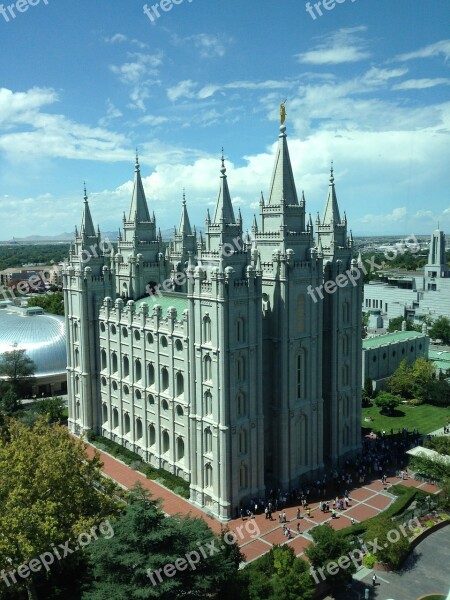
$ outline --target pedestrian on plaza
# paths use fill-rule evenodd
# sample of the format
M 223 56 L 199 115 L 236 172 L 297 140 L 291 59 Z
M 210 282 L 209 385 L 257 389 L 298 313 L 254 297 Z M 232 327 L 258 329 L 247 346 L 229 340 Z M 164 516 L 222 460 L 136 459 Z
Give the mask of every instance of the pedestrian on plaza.
M 298 507 L 297 512 L 297 519 L 300 519 L 301 517 L 301 511 L 300 507 Z
M 300 534 L 301 532 L 301 528 L 300 523 L 297 523 L 297 533 Z
M 376 585 L 377 578 L 375 574 L 374 573 L 372 579 L 373 587 L 377 586 Z

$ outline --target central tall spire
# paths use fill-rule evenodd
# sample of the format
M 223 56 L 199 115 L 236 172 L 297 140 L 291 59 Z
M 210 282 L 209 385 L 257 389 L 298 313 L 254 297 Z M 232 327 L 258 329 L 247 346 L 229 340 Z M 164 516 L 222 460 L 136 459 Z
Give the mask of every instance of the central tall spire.
M 81 235 L 88 237 L 96 237 L 96 234 L 91 215 L 90 208 L 89 208 L 87 192 L 86 188 L 86 184 L 84 184 L 84 204 L 82 217 L 80 231 Z
M 227 181 L 226 170 L 224 161 L 223 148 L 221 160 L 222 161 L 221 172 L 221 180 L 218 198 L 214 215 L 213 222 L 217 224 L 223 220 L 226 224 L 236 223 L 233 209 L 230 195 Z
M 280 128 L 279 140 L 272 177 L 270 187 L 270 191 L 268 204 L 277 205 L 284 203 L 290 205 L 298 204 L 298 199 L 294 179 L 289 153 L 287 142 L 286 127 L 283 123 Z
M 329 190 L 322 222 L 324 223 L 341 223 L 341 219 L 335 190 L 334 178 L 333 163 L 331 164 L 330 177 Z
M 150 222 L 150 216 L 144 190 L 141 178 L 138 155 L 136 151 L 135 175 L 134 180 L 134 185 L 129 215 L 129 221 L 146 222 Z

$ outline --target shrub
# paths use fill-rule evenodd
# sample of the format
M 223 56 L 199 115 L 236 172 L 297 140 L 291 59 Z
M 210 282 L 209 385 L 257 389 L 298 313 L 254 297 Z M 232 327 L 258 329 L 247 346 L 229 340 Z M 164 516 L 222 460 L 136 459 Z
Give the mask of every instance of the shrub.
M 374 565 L 377 561 L 376 556 L 372 554 L 367 554 L 369 555 L 364 556 L 363 562 L 365 567 L 369 569 L 372 569 Z

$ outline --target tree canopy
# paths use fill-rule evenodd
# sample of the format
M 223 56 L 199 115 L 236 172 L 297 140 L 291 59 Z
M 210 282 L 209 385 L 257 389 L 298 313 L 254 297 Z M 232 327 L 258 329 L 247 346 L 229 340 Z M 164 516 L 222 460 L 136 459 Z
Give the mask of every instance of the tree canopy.
M 240 597 L 232 585 L 237 578 L 239 564 L 242 558 L 237 545 L 224 542 L 225 531 L 220 538 L 216 537 L 202 519 L 185 516 L 165 516 L 155 501 L 150 499 L 144 490 L 137 488 L 132 495 L 130 503 L 119 518 L 113 523 L 115 535 L 111 540 L 99 539 L 89 550 L 92 579 L 88 584 L 82 600 L 98 600 L 149 599 L 174 600 L 188 597 L 193 599 L 216 598 L 221 600 Z M 206 551 L 204 556 L 201 547 Z
M 387 392 L 382 392 L 378 394 L 375 400 L 376 406 L 380 408 L 382 413 L 392 414 L 395 409 L 399 404 L 399 398 L 396 396 Z
M 436 339 L 441 339 L 446 344 L 450 344 L 450 319 L 443 316 L 439 316 L 433 323 L 429 330 L 429 334 L 431 338 Z
M 12 389 L 18 397 L 21 397 L 25 389 L 33 381 L 36 368 L 34 361 L 26 355 L 26 349 L 13 349 L 15 350 L 4 352 L 0 357 L 0 376 L 7 377 L 7 383 Z
M 0 441 L 0 532 L 0 567 L 8 573 L 58 546 L 98 525 L 103 520 L 116 513 L 117 507 L 112 498 L 116 485 L 102 476 L 100 468 L 101 462 L 98 456 L 92 459 L 88 457 L 85 444 L 82 440 L 75 441 L 63 426 L 50 426 L 41 418 L 32 429 L 11 418 L 2 430 Z M 45 570 L 41 569 L 20 582 L 27 590 L 30 598 L 36 598 L 36 588 L 46 577 Z M 58 565 L 64 567 L 68 559 Z
M 36 306 L 40 307 L 46 312 L 53 314 L 60 315 L 64 315 L 64 308 L 63 293 L 58 291 L 54 291 L 54 292 L 42 294 L 40 295 L 31 297 L 28 301 L 28 307 Z

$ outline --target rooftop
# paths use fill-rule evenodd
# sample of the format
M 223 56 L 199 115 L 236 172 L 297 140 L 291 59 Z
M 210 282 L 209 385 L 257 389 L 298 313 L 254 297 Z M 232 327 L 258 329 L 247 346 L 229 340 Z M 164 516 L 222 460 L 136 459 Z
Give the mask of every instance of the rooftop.
M 188 300 L 186 294 L 173 292 L 165 292 L 158 295 L 147 296 L 139 300 L 137 300 L 135 304 L 137 312 L 142 304 L 148 304 L 150 315 L 153 311 L 153 307 L 157 305 L 161 306 L 164 318 L 167 314 L 167 310 L 171 307 L 174 307 L 177 311 L 177 315 L 178 319 L 181 319 L 184 310 L 188 309 Z
M 363 340 L 363 350 L 371 349 L 382 346 L 387 344 L 391 344 L 409 340 L 420 337 L 424 337 L 424 334 L 416 331 L 397 331 L 392 333 L 389 333 L 371 338 L 367 338 Z

